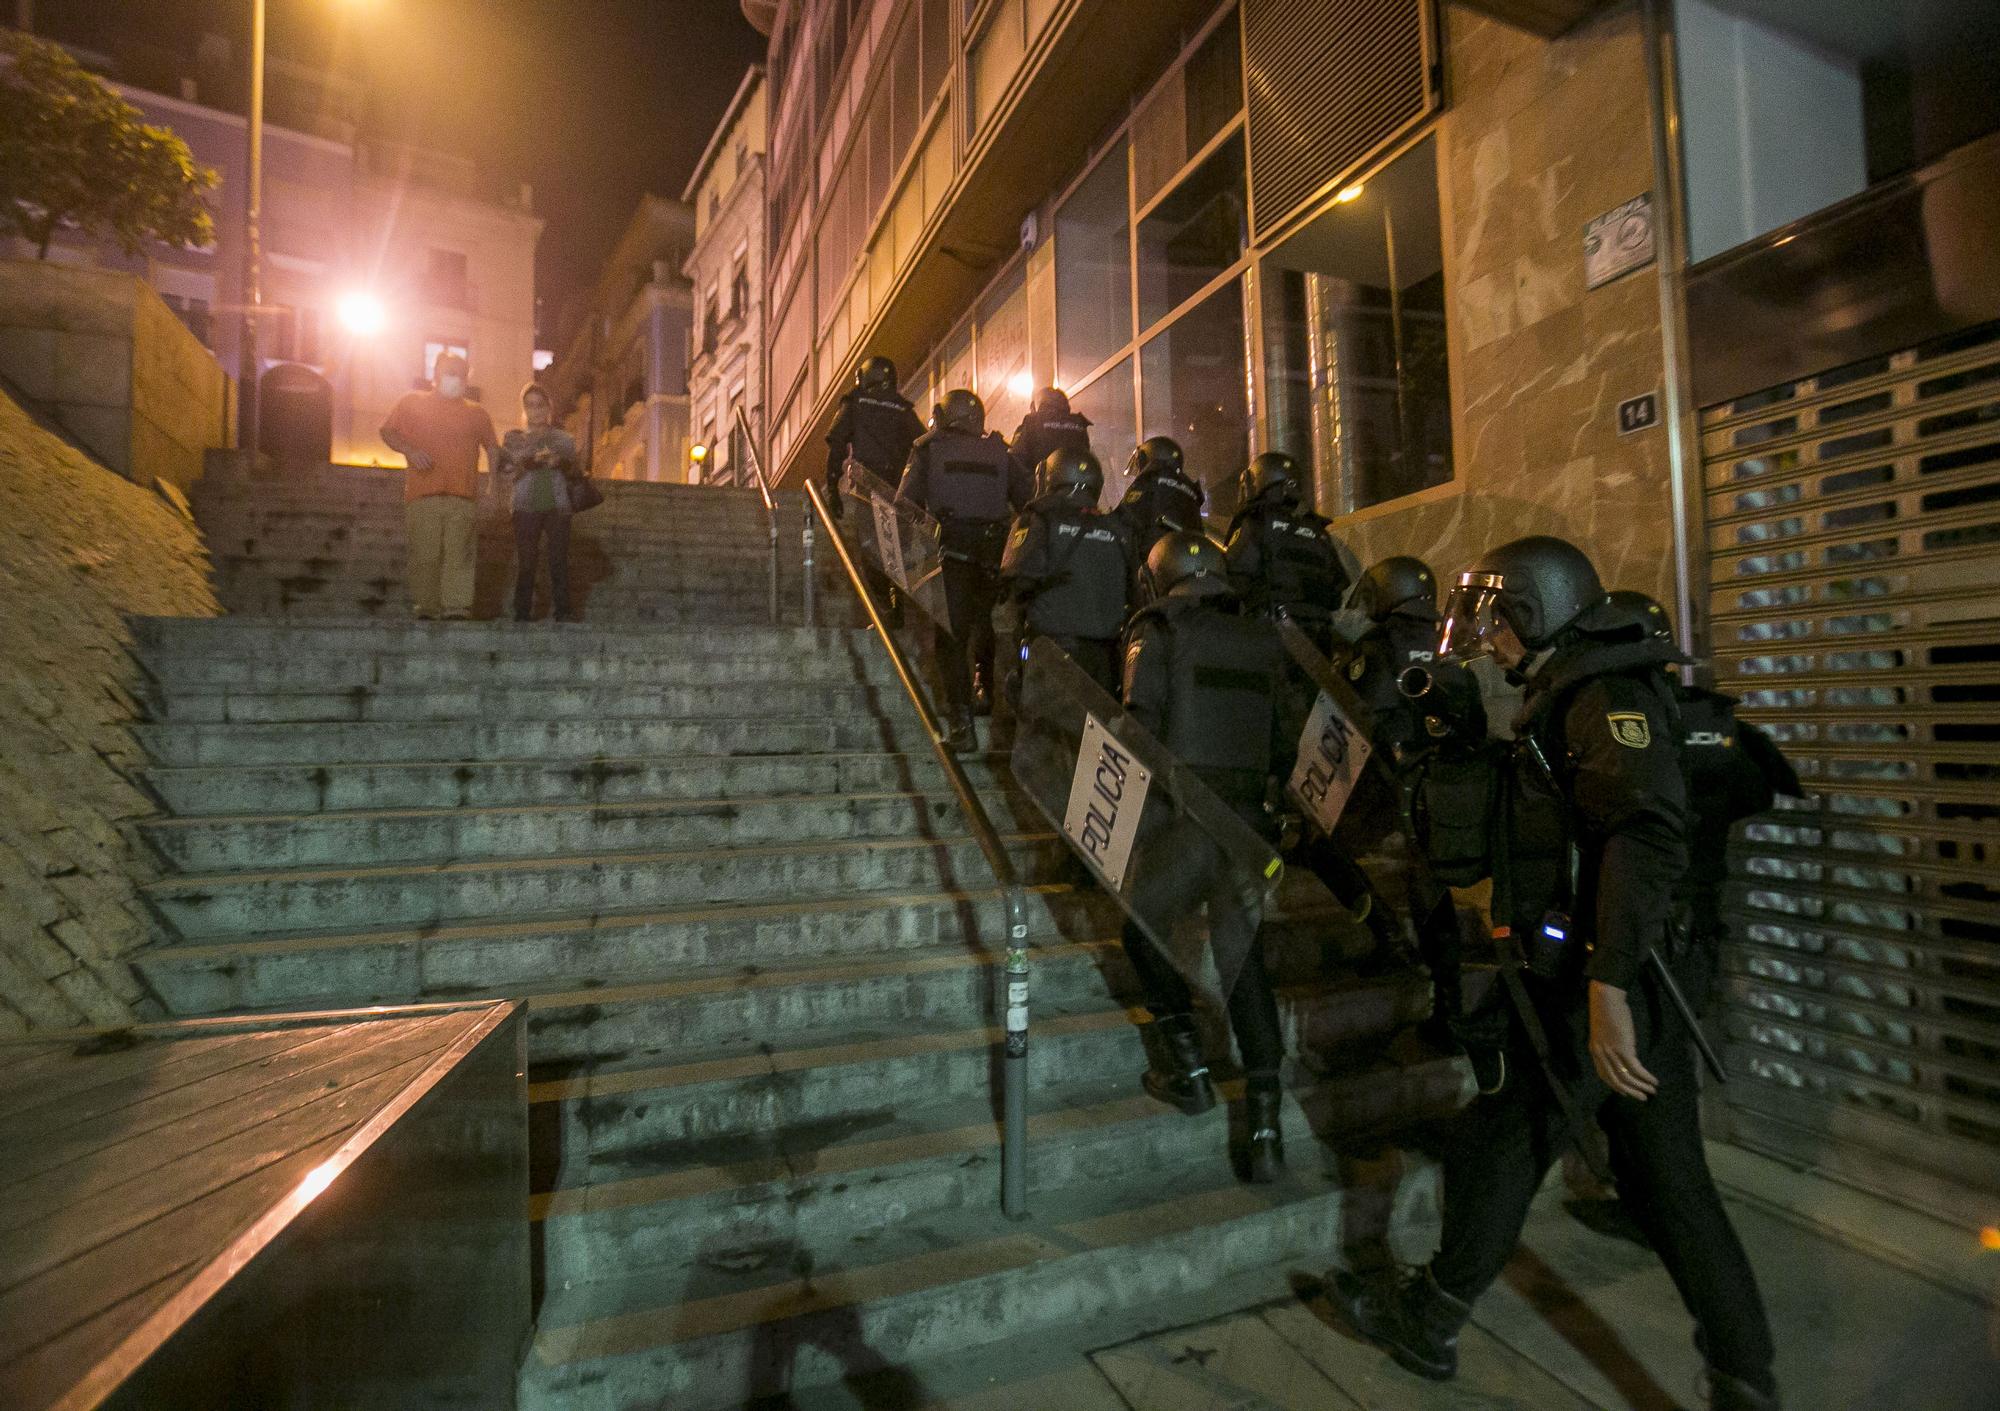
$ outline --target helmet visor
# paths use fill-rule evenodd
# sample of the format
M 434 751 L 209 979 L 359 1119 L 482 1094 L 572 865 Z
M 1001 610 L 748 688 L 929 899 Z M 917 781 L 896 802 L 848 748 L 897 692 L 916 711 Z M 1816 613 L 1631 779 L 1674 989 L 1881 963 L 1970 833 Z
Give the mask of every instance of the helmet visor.
M 1437 653 L 1439 661 L 1465 663 L 1478 658 L 1503 621 L 1499 608 L 1505 580 L 1501 575 L 1467 572 L 1460 575 L 1445 604 Z

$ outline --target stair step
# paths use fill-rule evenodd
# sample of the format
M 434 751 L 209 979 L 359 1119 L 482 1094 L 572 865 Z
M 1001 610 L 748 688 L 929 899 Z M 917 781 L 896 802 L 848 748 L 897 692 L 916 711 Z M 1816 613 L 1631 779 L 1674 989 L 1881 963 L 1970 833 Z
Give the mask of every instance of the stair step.
M 558 1152 L 563 1184 L 646 1163 L 684 1143 L 895 1111 L 902 1107 L 995 1092 L 994 1048 L 1002 1039 L 989 1010 L 987 1021 L 921 1013 L 832 1029 L 754 1033 L 704 1051 L 656 1045 L 603 1052 L 587 1058 L 536 1060 L 530 1068 L 531 1129 L 545 1152 Z M 1101 981 L 1045 993 L 1031 983 L 1030 1090 L 1143 1069 L 1146 1061 L 1134 1028 L 1142 1012 L 1126 1010 Z M 1279 1010 L 1288 1053 L 1322 1054 L 1364 1043 L 1380 1048 L 1395 1031 L 1428 1013 L 1428 985 L 1412 980 L 1392 985 L 1279 987 Z M 1231 1052 L 1222 1019 L 1212 1015 L 1206 1037 L 1211 1055 Z M 986 959 L 990 976 L 1001 963 L 997 955 Z
M 961 806 L 948 790 L 906 791 L 840 795 L 806 794 L 726 799 L 694 799 L 257 815 L 223 818 L 176 818 L 143 823 L 141 834 L 171 867 L 184 872 L 456 862 L 773 844 L 939 836 L 963 826 Z M 996 825 L 1020 827 L 1041 822 L 1031 805 L 1010 806 L 1004 791 L 995 789 L 984 801 Z
M 743 1245 L 728 1239 L 689 1250 L 681 1267 L 549 1289 L 522 1382 L 524 1407 L 617 1408 L 664 1406 L 703 1411 L 846 1377 L 854 1367 L 894 1366 L 1100 1316 L 1118 1306 L 1190 1295 L 1231 1274 L 1294 1260 L 1324 1261 L 1361 1227 L 1385 1233 L 1400 1197 L 1400 1169 L 1358 1199 L 1320 1171 L 1293 1170 L 1275 1187 L 1241 1187 L 1219 1161 L 1198 1179 L 1190 1167 L 1133 1171 L 1114 1181 L 1076 1183 L 1037 1198 L 1033 1227 L 1006 1222 L 993 1200 L 898 1222 L 869 1238 L 828 1247 L 808 1238 Z
M 227 654 L 290 658 L 325 653 L 544 652 L 566 657 L 573 652 L 705 655 L 767 654 L 778 657 L 861 648 L 868 642 L 866 630 L 741 624 L 718 631 L 692 628 L 669 630 L 612 624 L 559 624 L 524 633 L 513 623 L 391 621 L 379 624 L 267 622 L 247 619 L 146 617 L 132 620 L 142 654 Z
M 339 722 L 532 721 L 641 717 L 718 717 L 751 704 L 747 689 L 732 683 L 701 685 L 522 685 L 356 686 L 338 691 L 277 691 L 254 688 L 178 689 L 151 692 L 153 717 L 160 723 L 335 723 Z M 754 688 L 754 703 L 760 713 L 828 718 L 908 714 L 908 700 L 896 687 L 856 683 L 763 684 Z
M 903 718 L 800 716 L 660 719 L 655 717 L 452 722 L 416 721 L 250 724 L 176 722 L 132 727 L 153 760 L 167 766 L 304 763 L 333 759 L 359 763 L 522 760 L 560 760 L 582 764 L 593 759 L 681 753 L 700 755 L 791 756 L 876 750 L 927 750 L 929 738 L 907 710 Z
M 604 1167 L 587 1182 L 539 1189 L 531 1202 L 543 1254 L 542 1280 L 552 1287 L 685 1264 L 691 1249 L 809 1242 L 822 1248 L 865 1241 L 913 1218 L 995 1202 L 1002 1134 L 988 1093 L 973 1097 L 671 1147 L 652 1164 L 623 1175 Z M 1081 1184 L 1122 1183 L 1135 1172 L 1222 1167 L 1231 1141 L 1244 1138 L 1240 1079 L 1217 1084 L 1223 1105 L 1193 1120 L 1143 1094 L 1135 1078 L 1144 1058 L 1134 1042 L 1126 1070 L 1030 1091 L 1027 1143 L 1029 1204 Z M 1280 1115 L 1288 1163 L 1296 1174 L 1339 1174 L 1322 1140 L 1351 1149 L 1384 1119 L 1383 1088 L 1398 1091 L 1409 1106 L 1388 1113 L 1391 1122 L 1450 1107 L 1465 1079 L 1449 1061 L 1430 1056 L 1398 1072 L 1365 1060 L 1327 1077 L 1308 1075 L 1288 1092 Z
M 602 759 L 495 760 L 472 763 L 295 764 L 156 767 L 144 771 L 147 784 L 178 819 L 275 813 L 302 814 L 355 810 L 482 808 L 552 804 L 612 804 L 646 800 L 758 798 L 784 794 L 864 794 L 908 790 L 932 791 L 946 787 L 943 771 L 930 754 L 864 753 L 808 755 L 664 756 Z M 1001 756 L 966 756 L 963 765 L 976 788 L 995 788 L 1007 775 Z
M 704 968 L 803 964 L 839 957 L 895 954 L 951 941 L 991 949 L 1004 943 L 1006 925 L 1002 896 L 992 888 L 873 893 L 519 920 L 478 919 L 444 925 L 155 946 L 134 959 L 155 991 L 176 1015 L 205 1015 L 234 1010 L 274 1011 L 459 998 L 478 993 L 514 994 L 630 972 L 672 975 Z M 1031 941 L 1080 933 L 1104 934 L 1116 924 L 1116 908 L 1098 891 L 1046 884 L 1025 893 Z
M 884 839 L 652 852 L 360 868 L 315 868 L 173 876 L 144 886 L 145 896 L 184 941 L 380 926 L 411 926 L 504 916 L 527 917 L 877 891 L 898 891 L 985 884 L 991 877 L 977 846 L 968 837 L 947 835 L 938 838 Z M 1006 843 L 1026 876 L 1039 876 L 1062 861 L 1064 847 L 1045 832 L 1011 836 Z

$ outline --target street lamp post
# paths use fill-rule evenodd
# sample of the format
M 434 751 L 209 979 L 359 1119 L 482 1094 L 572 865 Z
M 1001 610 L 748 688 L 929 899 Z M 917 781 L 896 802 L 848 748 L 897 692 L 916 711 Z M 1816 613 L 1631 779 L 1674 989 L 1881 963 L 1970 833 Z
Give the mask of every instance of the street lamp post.
M 258 321 L 261 311 L 261 177 L 266 0 L 251 0 L 250 82 L 247 121 L 248 141 L 245 222 L 244 279 L 244 312 L 240 342 L 239 373 L 239 443 L 256 456 L 259 425 L 259 336 Z

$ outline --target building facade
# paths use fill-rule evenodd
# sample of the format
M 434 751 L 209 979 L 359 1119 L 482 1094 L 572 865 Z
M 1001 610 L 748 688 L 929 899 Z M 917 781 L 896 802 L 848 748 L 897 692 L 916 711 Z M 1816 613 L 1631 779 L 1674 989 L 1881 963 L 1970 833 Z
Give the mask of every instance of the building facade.
M 540 379 L 549 389 L 565 425 L 576 435 L 595 474 L 606 478 L 683 483 L 691 478 L 688 373 L 694 294 L 682 268 L 695 241 L 695 215 L 687 204 L 651 195 L 644 197 L 608 259 L 599 280 L 565 322 L 560 352 Z
M 501 200 L 485 188 L 471 163 L 441 152 L 363 142 L 357 135 L 358 90 L 274 61 L 263 136 L 262 301 L 265 311 L 257 346 L 263 371 L 286 362 L 308 365 L 328 380 L 333 402 L 332 452 L 336 460 L 365 464 L 399 464 L 377 434 L 389 409 L 404 392 L 427 384 L 436 354 L 448 347 L 468 354 L 476 387 L 502 424 L 514 415 L 514 397 L 533 374 L 535 249 L 542 227 L 525 189 Z M 243 115 L 208 103 L 200 75 L 222 66 L 210 44 L 191 56 L 179 97 L 113 82 L 149 122 L 173 129 L 221 179 L 208 198 L 216 239 L 202 250 L 156 248 L 132 260 L 113 243 L 60 236 L 50 258 L 140 272 L 235 378 L 240 367 L 247 134 Z M 350 325 L 356 302 L 375 315 Z M 101 68 L 111 61 L 85 54 Z
M 761 449 L 763 417 L 766 96 L 762 68 L 752 68 L 738 88 L 682 196 L 695 212 L 695 243 L 683 268 L 693 288 L 693 340 L 688 383 L 694 444 L 704 450 L 698 464 L 698 478 L 711 483 L 749 486 L 755 477 L 736 418 L 739 410 Z
M 1561 533 L 1587 548 L 1609 584 L 1661 598 L 1709 676 L 1788 747 L 1810 787 L 1807 801 L 1751 825 L 1738 842 L 1716 1028 L 1739 1076 L 1717 1118 L 1743 1141 L 1950 1203 L 2000 1149 L 2000 1006 L 1967 990 L 2000 982 L 2000 897 L 1980 874 L 2000 844 L 2000 816 L 1974 796 L 2000 734 L 1995 544 L 2000 542 L 1999 331 L 2000 98 L 1967 65 L 2000 42 L 1993 6 L 1944 0 L 1908 26 L 1868 0 L 1467 0 L 783 0 L 744 6 L 770 33 L 768 460 L 792 483 L 823 462 L 822 437 L 861 357 L 891 355 L 920 408 L 949 387 L 972 386 L 1008 431 L 1037 386 L 1056 384 L 1088 415 L 1116 497 L 1128 447 L 1144 434 L 1179 438 L 1223 528 L 1248 455 L 1282 448 L 1310 467 L 1315 501 L 1363 560 L 1414 552 L 1448 575 L 1490 546 L 1525 533 Z

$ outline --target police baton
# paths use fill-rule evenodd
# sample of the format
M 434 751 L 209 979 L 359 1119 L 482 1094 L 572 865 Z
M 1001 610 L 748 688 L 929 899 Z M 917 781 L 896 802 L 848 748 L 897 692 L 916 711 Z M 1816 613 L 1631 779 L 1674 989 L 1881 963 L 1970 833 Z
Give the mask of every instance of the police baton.
M 1649 948 L 1647 957 L 1664 992 L 1689 1032 L 1707 1067 L 1719 1083 L 1728 1082 L 1728 1074 L 1719 1055 L 1714 1049 L 1671 971 L 1656 949 Z

